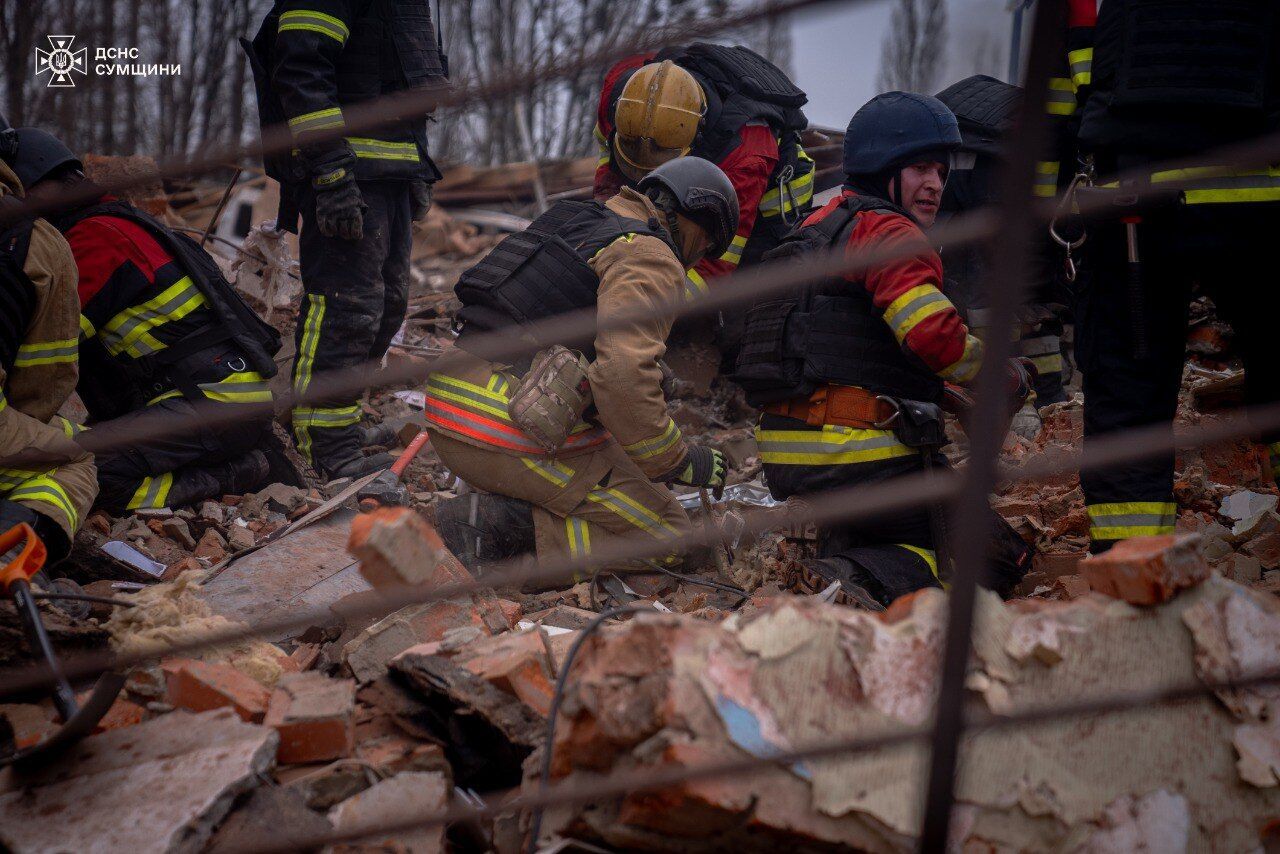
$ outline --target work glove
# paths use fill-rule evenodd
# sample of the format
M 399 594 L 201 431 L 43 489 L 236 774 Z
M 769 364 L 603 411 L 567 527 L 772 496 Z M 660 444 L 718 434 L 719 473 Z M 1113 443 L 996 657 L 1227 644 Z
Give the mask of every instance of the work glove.
M 416 222 L 425 222 L 428 212 L 432 205 L 433 189 L 432 184 L 424 180 L 419 179 L 410 183 L 410 203 L 411 219 Z
M 675 483 L 700 488 L 708 488 L 718 491 L 723 489 L 727 467 L 724 455 L 718 450 L 704 446 L 694 446 L 689 449 L 684 469 L 673 479 Z
M 1031 359 L 1024 357 L 1014 357 L 1008 361 L 1008 380 L 1009 386 L 1011 414 L 1016 413 L 1026 403 L 1034 398 L 1035 390 L 1035 383 L 1038 378 L 1038 371 Z
M 363 200 L 356 181 L 354 170 L 356 159 L 351 149 L 343 147 L 321 154 L 304 155 L 311 177 L 311 185 L 315 193 L 316 221 L 321 233 L 326 237 L 337 237 L 345 240 L 356 241 L 363 238 L 363 217 L 367 207 Z
M 70 550 L 70 541 L 61 526 L 51 518 L 25 505 L 7 500 L 0 500 L 0 532 L 5 532 L 22 523 L 30 525 L 45 545 L 47 553 L 46 566 L 52 566 L 66 558 Z

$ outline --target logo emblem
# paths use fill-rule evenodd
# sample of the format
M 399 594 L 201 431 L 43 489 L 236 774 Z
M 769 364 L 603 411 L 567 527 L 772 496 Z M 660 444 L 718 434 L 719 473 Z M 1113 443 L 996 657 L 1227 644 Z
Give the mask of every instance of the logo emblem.
M 87 48 L 73 49 L 74 35 L 47 35 L 51 49 L 47 51 L 36 47 L 36 77 L 47 71 L 51 74 L 46 87 L 75 87 L 72 71 L 83 75 L 87 74 Z

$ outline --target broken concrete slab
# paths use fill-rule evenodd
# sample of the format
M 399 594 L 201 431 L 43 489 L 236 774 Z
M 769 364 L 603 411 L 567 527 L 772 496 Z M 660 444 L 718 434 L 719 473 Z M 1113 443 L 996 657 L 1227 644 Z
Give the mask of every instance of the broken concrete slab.
M 206 854 L 232 854 L 257 848 L 269 840 L 271 844 L 298 850 L 311 850 L 304 844 L 305 840 L 331 832 L 333 827 L 326 817 L 311 810 L 300 793 L 289 787 L 264 786 L 253 791 L 242 804 L 238 804 L 219 829 L 206 849 Z
M 644 616 L 604 630 L 583 644 L 566 697 L 554 746 L 552 778 L 585 784 L 602 773 L 678 768 L 926 723 L 934 701 L 945 618 L 945 594 L 929 589 L 881 618 L 804 598 L 780 598 L 717 625 L 676 615 Z M 1119 714 L 1086 716 L 967 736 L 962 743 L 955 846 L 960 850 L 1081 850 L 1096 833 L 1098 850 L 1115 850 L 1124 840 L 1187 842 L 1170 850 L 1253 850 L 1267 822 L 1280 814 L 1280 786 L 1247 786 L 1237 772 L 1237 718 L 1213 696 Z M 548 812 L 543 829 L 602 845 L 672 851 L 776 848 L 906 851 L 916 848 L 928 746 L 919 743 L 783 767 L 769 765 L 731 779 L 691 780 L 664 790 Z M 1195 681 L 1197 644 L 1183 617 L 1199 607 L 1226 614 L 1233 599 L 1259 596 L 1216 576 L 1160 606 L 1140 608 L 1093 594 L 1071 602 L 1002 603 L 992 594 L 981 593 L 969 686 L 996 714 L 1077 701 L 1084 695 L 1146 691 Z M 1243 611 L 1228 639 L 1280 661 L 1280 652 L 1248 639 L 1263 633 L 1256 614 Z
M 394 851 L 406 854 L 435 854 L 444 850 L 444 826 L 438 825 L 390 833 L 379 833 L 379 829 L 390 823 L 443 810 L 447 806 L 451 787 L 446 775 L 430 772 L 405 772 L 378 783 L 334 807 L 328 815 L 336 830 L 344 832 L 369 831 L 371 835 L 357 842 L 340 844 L 334 847 L 341 851 Z
M 0 772 L 0 845 L 15 852 L 75 851 L 80 852 L 196 852 L 202 849 L 216 824 L 227 814 L 237 796 L 256 787 L 262 775 L 274 766 L 278 735 L 271 729 L 242 722 L 230 709 L 198 714 L 176 712 L 136 726 L 92 736 L 22 777 L 12 767 Z

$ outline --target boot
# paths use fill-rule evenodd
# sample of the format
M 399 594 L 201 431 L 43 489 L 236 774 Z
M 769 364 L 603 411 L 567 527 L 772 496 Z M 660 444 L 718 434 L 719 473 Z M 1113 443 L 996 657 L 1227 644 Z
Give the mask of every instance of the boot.
M 532 504 L 522 500 L 489 493 L 472 492 L 442 501 L 436 508 L 436 526 L 446 547 L 472 572 L 476 572 L 481 563 L 492 563 L 536 551 Z
M 801 595 L 816 595 L 822 593 L 834 582 L 839 582 L 840 586 L 837 590 L 834 600 L 837 604 L 879 612 L 885 610 L 892 600 L 872 575 L 846 558 L 838 557 L 816 558 L 796 561 L 787 568 L 786 579 L 788 588 Z
M 358 454 L 346 460 L 336 464 L 317 463 L 317 469 L 326 474 L 329 480 L 334 480 L 342 478 L 357 478 L 390 468 L 395 462 L 394 458 L 385 453 L 376 453 L 368 456 Z
M 368 447 L 375 446 L 389 449 L 399 446 L 397 431 L 390 425 L 386 423 L 378 424 L 362 424 L 358 426 L 362 447 Z
M 220 465 L 206 468 L 205 471 L 215 479 L 222 494 L 234 494 L 241 495 L 250 492 L 264 484 L 271 470 L 270 464 L 264 451 L 255 449 Z

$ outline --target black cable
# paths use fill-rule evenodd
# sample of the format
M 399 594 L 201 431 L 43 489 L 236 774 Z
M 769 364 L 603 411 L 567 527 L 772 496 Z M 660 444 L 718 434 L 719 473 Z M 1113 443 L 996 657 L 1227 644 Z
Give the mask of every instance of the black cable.
M 548 717 L 547 727 L 540 772 L 540 791 L 545 791 L 549 783 L 555 730 L 560 704 L 563 697 L 568 675 L 579 649 L 587 638 L 608 619 L 625 614 L 646 612 L 659 613 L 649 605 L 627 605 L 602 612 L 580 632 L 565 657 L 558 674 Z M 538 807 L 533 814 L 528 845 L 525 850 L 531 854 L 535 850 L 542 823 L 543 807 Z
M 645 564 L 659 572 L 681 581 L 703 586 L 741 597 L 740 601 L 731 608 L 736 609 L 750 599 L 750 594 L 744 590 L 733 586 L 712 581 L 689 575 L 685 575 L 663 567 L 655 561 L 646 559 Z
M 134 607 L 139 603 L 127 600 L 96 596 L 87 594 L 37 592 L 31 595 L 36 599 L 67 600 L 91 602 L 121 607 Z

